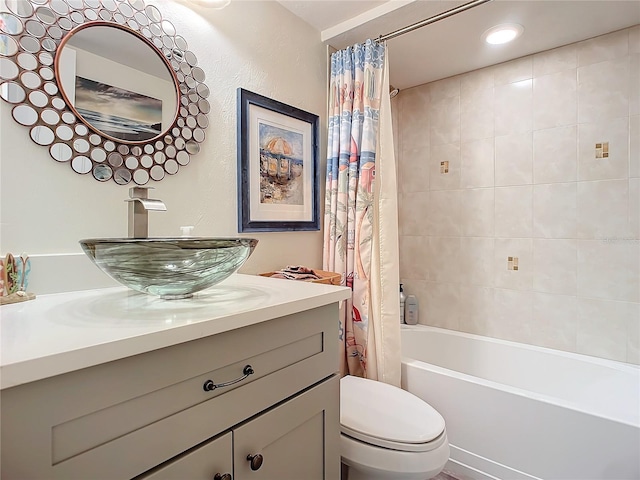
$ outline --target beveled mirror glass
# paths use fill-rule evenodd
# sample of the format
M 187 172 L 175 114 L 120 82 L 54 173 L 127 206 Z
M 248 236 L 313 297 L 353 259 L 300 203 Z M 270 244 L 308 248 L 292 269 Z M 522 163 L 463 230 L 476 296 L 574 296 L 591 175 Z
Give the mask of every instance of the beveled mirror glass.
M 0 0 L 0 98 L 13 106 L 12 116 L 16 122 L 29 128 L 29 135 L 34 142 L 47 147 L 54 161 L 69 164 L 77 174 L 90 174 L 99 182 L 110 180 L 123 185 L 133 182 L 142 185 L 151 180 L 158 181 L 189 164 L 192 156 L 198 153 L 208 125 L 209 89 L 204 83 L 205 75 L 185 40 L 155 6 L 146 6 L 143 0 Z

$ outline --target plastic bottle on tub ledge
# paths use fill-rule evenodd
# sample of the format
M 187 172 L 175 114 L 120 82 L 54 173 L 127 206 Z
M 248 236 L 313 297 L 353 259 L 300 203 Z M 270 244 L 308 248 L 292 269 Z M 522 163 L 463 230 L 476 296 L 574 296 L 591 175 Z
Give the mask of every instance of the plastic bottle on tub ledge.
M 405 323 L 405 316 L 404 318 L 405 312 L 405 306 L 406 296 L 403 291 L 403 284 L 400 284 L 400 324 Z
M 405 306 L 404 319 L 406 324 L 411 325 L 416 325 L 418 322 L 418 301 L 416 295 L 407 295 L 405 302 Z

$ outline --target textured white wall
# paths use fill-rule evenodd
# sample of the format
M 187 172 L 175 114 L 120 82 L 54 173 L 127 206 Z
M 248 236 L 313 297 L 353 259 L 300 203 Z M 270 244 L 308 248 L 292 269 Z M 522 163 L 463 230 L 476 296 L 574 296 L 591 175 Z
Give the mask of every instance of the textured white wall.
M 176 175 L 155 183 L 151 196 L 162 199 L 167 205 L 169 211 L 150 213 L 150 236 L 179 236 L 181 225 L 195 225 L 194 236 L 237 236 L 236 164 L 236 89 L 240 87 L 320 115 L 321 150 L 320 157 L 321 187 L 323 183 L 326 146 L 326 50 L 318 32 L 277 3 L 270 1 L 236 1 L 224 10 L 211 10 L 172 0 L 150 0 L 176 27 L 178 34 L 185 38 L 206 74 L 206 83 L 211 91 L 210 125 L 200 153 Z M 10 106 L 0 101 L 0 246 L 1 254 L 27 252 L 34 257 L 32 288 L 36 293 L 99 286 L 93 280 L 66 287 L 65 276 L 79 275 L 74 268 L 95 268 L 81 255 L 65 255 L 57 262 L 55 254 L 79 254 L 78 240 L 84 238 L 126 236 L 128 186 L 119 186 L 112 182 L 102 184 L 89 177 L 75 174 L 68 164 L 60 164 L 51 159 L 45 147 L 38 146 L 30 140 L 28 130 L 12 121 Z M 261 242 L 241 272 L 252 273 L 273 270 L 288 264 L 303 264 L 313 267 L 321 267 L 322 232 L 270 233 L 254 235 Z

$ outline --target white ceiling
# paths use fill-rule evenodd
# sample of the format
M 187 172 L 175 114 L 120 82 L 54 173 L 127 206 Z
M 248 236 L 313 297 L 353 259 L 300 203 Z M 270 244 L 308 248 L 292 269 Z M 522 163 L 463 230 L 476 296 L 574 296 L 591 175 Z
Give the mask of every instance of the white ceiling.
M 388 41 L 390 64 L 390 83 L 401 89 L 425 83 L 604 34 L 640 23 L 640 0 L 494 0 L 469 10 Z M 435 0 L 402 0 L 380 1 L 358 0 L 279 0 L 282 5 L 320 31 L 321 40 L 338 49 L 371 38 L 375 38 L 455 7 L 469 1 Z M 482 32 L 499 23 L 520 23 L 525 29 L 523 35 L 511 44 L 492 47 L 481 40 Z

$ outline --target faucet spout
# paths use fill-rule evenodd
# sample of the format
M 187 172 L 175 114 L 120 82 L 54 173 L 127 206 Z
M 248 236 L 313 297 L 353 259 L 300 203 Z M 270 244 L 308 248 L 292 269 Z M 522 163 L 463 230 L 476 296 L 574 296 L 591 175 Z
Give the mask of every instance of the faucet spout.
M 130 198 L 124 201 L 129 202 L 128 211 L 128 234 L 129 238 L 148 238 L 148 211 L 166 211 L 166 205 L 160 200 L 148 198 L 148 190 L 154 187 L 133 187 L 128 190 Z

